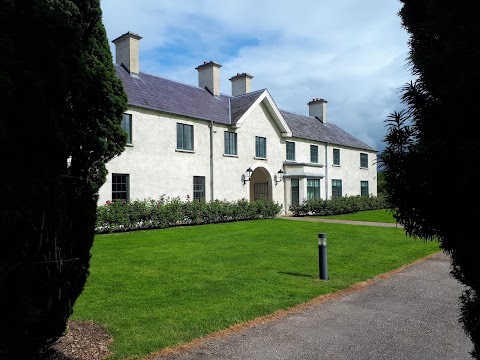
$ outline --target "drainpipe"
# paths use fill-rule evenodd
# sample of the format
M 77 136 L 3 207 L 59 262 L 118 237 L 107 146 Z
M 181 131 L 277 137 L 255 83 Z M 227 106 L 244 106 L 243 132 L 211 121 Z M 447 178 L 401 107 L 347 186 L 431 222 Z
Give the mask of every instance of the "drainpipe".
M 328 162 L 328 147 L 329 143 L 327 142 L 325 145 L 325 199 L 326 201 L 329 197 L 328 188 L 329 177 L 328 172 L 329 167 Z
M 213 176 L 214 172 L 213 171 L 213 135 L 214 131 L 213 130 L 213 121 L 211 121 L 209 125 L 210 131 L 210 195 L 211 193 L 210 200 L 213 201 L 214 199 L 214 185 Z

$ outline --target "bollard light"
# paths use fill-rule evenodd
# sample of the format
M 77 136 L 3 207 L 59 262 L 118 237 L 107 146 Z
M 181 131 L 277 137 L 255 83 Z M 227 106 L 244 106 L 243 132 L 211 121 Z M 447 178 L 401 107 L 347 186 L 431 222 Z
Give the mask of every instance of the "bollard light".
M 319 233 L 318 235 L 319 257 L 319 276 L 321 280 L 328 280 L 327 254 L 326 245 L 327 247 L 326 234 L 327 233 Z

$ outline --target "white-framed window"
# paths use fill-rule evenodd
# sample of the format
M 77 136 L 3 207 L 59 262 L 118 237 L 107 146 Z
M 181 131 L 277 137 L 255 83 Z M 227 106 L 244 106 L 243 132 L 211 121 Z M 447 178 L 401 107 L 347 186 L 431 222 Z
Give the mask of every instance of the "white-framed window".
M 307 199 L 311 199 L 320 200 L 320 179 L 307 179 Z
M 291 181 L 291 205 L 298 205 L 300 201 L 299 196 L 299 179 L 296 179 L 292 178 Z
M 194 176 L 193 179 L 193 199 L 197 201 L 205 201 L 205 177 L 203 176 Z
M 368 168 L 368 154 L 364 153 L 360 153 L 360 167 L 363 168 Z
M 332 197 L 341 197 L 342 195 L 342 180 L 338 179 L 332 179 Z
M 286 141 L 286 160 L 293 161 L 295 161 L 295 142 Z
M 266 148 L 266 139 L 267 138 L 263 137 L 256 136 L 255 148 L 256 150 L 255 155 L 257 158 L 261 158 L 265 159 L 267 157 Z
M 184 124 L 180 123 L 177 123 L 177 149 L 182 150 L 188 150 L 193 151 L 194 147 L 193 126 L 193 125 Z
M 361 181 L 360 184 L 361 196 L 368 197 L 369 195 L 369 186 L 368 181 Z
M 115 172 L 112 176 L 112 201 L 129 201 L 129 174 L 115 174 Z
M 132 116 L 133 115 L 124 113 L 122 118 L 121 127 L 123 131 L 127 134 L 127 144 L 132 144 Z
M 310 162 L 313 163 L 318 163 L 318 146 L 316 145 L 310 145 Z
M 230 155 L 237 155 L 237 133 L 233 132 L 225 131 L 224 134 L 224 153 Z
M 340 149 L 333 148 L 333 165 L 338 166 L 340 166 Z

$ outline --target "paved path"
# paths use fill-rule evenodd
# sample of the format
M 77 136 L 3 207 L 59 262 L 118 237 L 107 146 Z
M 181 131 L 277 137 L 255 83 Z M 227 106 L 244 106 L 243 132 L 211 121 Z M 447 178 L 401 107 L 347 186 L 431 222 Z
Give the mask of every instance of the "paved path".
M 283 314 L 228 331 L 220 332 L 178 348 L 164 351 L 151 359 L 178 360 L 201 359 L 224 360 L 231 359 L 254 360 L 302 360 L 319 359 L 372 360 L 376 359 L 399 360 L 468 360 L 472 345 L 458 323 L 458 298 L 463 287 L 449 275 L 450 261 L 442 252 L 422 260 L 345 292 L 324 300 L 320 298 Z
M 291 220 L 305 221 L 316 222 L 337 223 L 344 224 L 359 225 L 372 226 L 391 227 L 402 228 L 403 226 L 399 224 L 395 223 L 391 223 L 369 222 L 363 221 L 345 220 L 325 218 L 308 217 L 310 216 L 303 217 L 285 216 L 281 216 L 281 218 Z

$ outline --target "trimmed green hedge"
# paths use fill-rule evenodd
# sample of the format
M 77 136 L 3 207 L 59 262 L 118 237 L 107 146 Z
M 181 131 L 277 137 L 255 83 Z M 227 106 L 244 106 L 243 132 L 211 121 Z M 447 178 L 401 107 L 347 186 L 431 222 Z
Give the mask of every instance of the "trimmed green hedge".
M 299 205 L 293 205 L 289 207 L 289 211 L 291 211 L 294 216 L 299 216 L 316 215 L 320 216 L 335 215 L 355 212 L 359 211 L 383 209 L 388 208 L 388 204 L 385 196 L 379 196 L 375 197 L 371 196 L 346 196 L 344 197 L 336 197 L 329 200 L 317 200 L 313 199 L 305 200 Z
M 259 200 L 250 203 L 244 199 L 230 202 L 217 200 L 208 202 L 188 201 L 183 201 L 178 198 L 171 199 L 162 197 L 158 200 L 151 199 L 143 200 L 136 200 L 128 202 L 108 202 L 104 205 L 98 207 L 97 214 L 96 233 L 103 233 L 134 230 L 139 229 L 149 229 L 164 228 L 182 225 L 192 225 L 256 219 L 273 218 L 280 213 L 283 206 L 271 201 Z

